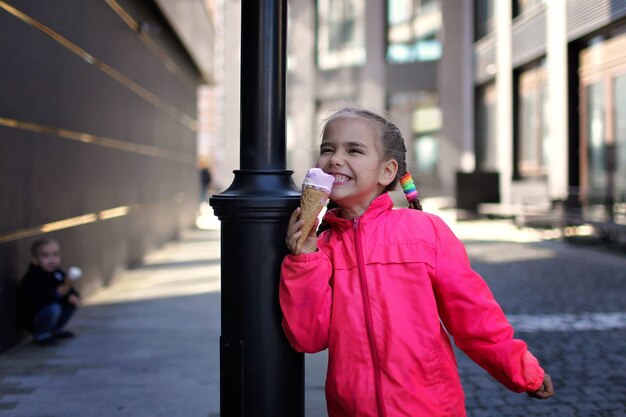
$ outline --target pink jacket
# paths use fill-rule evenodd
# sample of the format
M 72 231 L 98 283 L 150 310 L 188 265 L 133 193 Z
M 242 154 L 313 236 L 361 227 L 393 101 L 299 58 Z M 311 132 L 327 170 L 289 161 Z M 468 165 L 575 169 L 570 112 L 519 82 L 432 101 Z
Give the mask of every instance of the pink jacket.
M 513 339 L 513 330 L 483 279 L 471 269 L 464 247 L 439 217 L 416 210 L 392 210 L 393 203 L 386 192 L 374 200 L 363 215 L 353 220 L 341 219 L 331 211 L 324 217 L 332 228 L 320 235 L 316 253 L 286 256 L 281 268 L 280 302 L 284 317 L 283 326 L 290 343 L 297 351 L 312 353 L 329 348 L 326 390 L 329 417 L 466 416 L 463 393 L 448 332 L 458 347 L 505 386 L 516 392 L 535 391 L 541 386 L 545 373 L 522 340 Z

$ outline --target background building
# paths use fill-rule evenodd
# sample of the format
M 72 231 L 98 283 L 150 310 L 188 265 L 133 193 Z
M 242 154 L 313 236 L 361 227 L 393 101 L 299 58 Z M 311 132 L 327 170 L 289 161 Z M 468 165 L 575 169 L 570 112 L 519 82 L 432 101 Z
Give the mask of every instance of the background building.
M 555 218 L 557 204 L 568 200 L 568 205 L 584 207 L 574 214 L 588 222 L 624 223 L 626 163 L 624 84 L 626 1 L 465 0 L 461 1 L 423 0 L 293 0 L 289 2 L 287 129 L 289 167 L 295 171 L 294 180 L 297 184 L 316 157 L 322 120 L 334 109 L 344 105 L 356 105 L 387 113 L 403 132 L 409 149 L 409 164 L 423 197 L 445 197 L 460 209 L 507 216 L 531 207 Z M 226 1 L 225 61 L 224 98 L 227 155 L 237 155 L 238 133 L 238 31 L 239 6 L 237 1 Z M 227 157 L 225 179 L 237 165 L 236 157 Z
M 322 0 L 315 2 L 295 0 L 291 2 L 289 43 L 288 110 L 288 147 L 291 166 L 296 167 L 296 181 L 315 160 L 319 146 L 319 133 L 322 122 L 333 110 L 345 105 L 356 105 L 387 114 L 401 129 L 407 142 L 409 164 L 424 196 L 450 196 L 454 195 L 455 171 L 463 166 L 467 169 L 473 168 L 472 154 L 471 85 L 471 38 L 472 24 L 470 3 L 431 1 Z
M 435 1 L 326 0 L 321 1 L 294 0 L 289 2 L 287 102 L 287 134 L 288 168 L 294 170 L 294 180 L 297 185 L 317 157 L 322 120 L 333 110 L 345 105 L 359 105 L 376 111 L 389 113 L 405 134 L 410 148 L 409 162 L 420 184 L 422 194 L 432 196 L 454 196 L 455 172 L 459 167 L 473 168 L 471 101 L 471 60 L 472 30 L 471 4 L 465 1 L 459 9 L 456 3 Z M 224 53 L 223 104 L 224 116 L 218 136 L 224 150 L 216 162 L 218 174 L 224 187 L 231 183 L 233 170 L 238 168 L 239 118 L 239 36 L 240 2 L 225 0 L 224 5 Z
M 477 171 L 496 171 L 499 175 L 499 185 L 502 201 L 509 203 L 534 203 L 544 201 L 568 200 L 568 206 L 581 206 L 582 210 L 569 211 L 581 220 L 614 230 L 625 225 L 626 129 L 626 1 L 595 0 L 591 2 L 579 0 L 559 1 L 522 0 L 510 2 L 479 0 L 474 2 L 475 29 L 473 86 L 475 93 L 475 146 Z
M 117 270 L 139 262 L 147 251 L 177 236 L 182 229 L 194 224 L 200 191 L 197 167 L 197 141 L 196 90 L 199 84 L 212 82 L 212 24 L 210 2 L 130 0 L 32 2 L 16 0 L 0 2 L 0 224 L 0 352 L 17 342 L 22 334 L 16 324 L 15 289 L 30 260 L 29 247 L 35 238 L 52 235 L 61 242 L 64 265 L 78 265 L 84 270 L 84 277 L 79 284 L 84 295 L 109 282 Z

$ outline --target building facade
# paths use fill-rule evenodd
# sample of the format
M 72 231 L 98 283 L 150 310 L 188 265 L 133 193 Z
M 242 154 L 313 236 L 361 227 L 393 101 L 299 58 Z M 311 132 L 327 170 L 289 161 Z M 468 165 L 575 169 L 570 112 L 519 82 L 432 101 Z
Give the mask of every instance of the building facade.
M 409 165 L 423 197 L 445 197 L 459 208 L 489 214 L 486 203 L 494 203 L 496 214 L 509 215 L 528 205 L 539 207 L 546 212 L 563 202 L 576 212 L 573 221 L 626 223 L 624 211 L 626 166 L 624 83 L 626 0 L 469 0 L 455 1 L 433 0 L 290 0 L 288 29 L 287 128 L 288 169 L 293 169 L 296 185 L 315 160 L 318 151 L 322 121 L 333 110 L 345 105 L 361 106 L 387 114 L 401 129 L 407 143 Z M 224 187 L 228 185 L 237 166 L 239 135 L 239 0 L 225 0 L 226 18 L 224 72 L 224 124 L 219 136 L 225 150 L 219 164 Z
M 422 194 L 426 196 L 453 196 L 456 171 L 462 167 L 469 170 L 473 168 L 471 101 L 472 88 L 471 42 L 472 24 L 470 3 L 421 0 L 396 0 L 384 2 L 373 0 L 309 1 L 295 0 L 290 2 L 288 49 L 288 112 L 287 129 L 289 161 L 296 170 L 296 181 L 300 180 L 306 169 L 314 163 L 319 147 L 320 131 L 324 118 L 343 105 L 360 106 L 385 114 L 398 125 L 404 135 L 408 151 L 408 163 Z
M 159 7 L 152 1 L 134 0 L 27 2 L 29 1 L 0 1 L 0 216 L 0 352 L 19 341 L 23 334 L 16 324 L 16 288 L 30 261 L 30 246 L 35 239 L 50 235 L 60 241 L 64 266 L 75 265 L 83 268 L 84 276 L 78 284 L 84 296 L 109 282 L 118 270 L 139 262 L 148 251 L 177 236 L 181 230 L 194 224 L 200 193 L 196 156 L 198 123 L 196 119 L 196 88 L 205 80 L 199 68 Z
M 477 0 L 474 4 L 475 39 L 473 46 L 473 83 L 475 102 L 475 138 L 476 170 L 495 171 L 499 174 L 501 199 L 506 202 L 520 202 L 524 199 L 534 200 L 566 201 L 580 222 L 626 224 L 624 205 L 626 198 L 626 24 L 626 1 L 595 0 L 591 2 L 579 0 L 558 1 L 524 0 L 513 1 Z
M 497 202 L 503 215 L 521 205 L 543 205 L 548 211 L 555 202 L 567 201 L 583 207 L 585 220 L 612 221 L 623 219 L 626 175 L 626 153 L 624 65 L 626 58 L 626 1 L 472 0 L 459 1 L 425 0 L 324 0 L 314 1 L 292 0 L 290 6 L 288 98 L 288 149 L 291 167 L 296 167 L 296 181 L 313 162 L 317 152 L 321 122 L 332 110 L 344 105 L 357 105 L 385 113 L 401 128 L 407 143 L 409 164 L 423 196 L 456 197 L 456 206 L 476 211 L 483 202 Z M 596 204 L 605 204 L 605 209 L 592 209 Z

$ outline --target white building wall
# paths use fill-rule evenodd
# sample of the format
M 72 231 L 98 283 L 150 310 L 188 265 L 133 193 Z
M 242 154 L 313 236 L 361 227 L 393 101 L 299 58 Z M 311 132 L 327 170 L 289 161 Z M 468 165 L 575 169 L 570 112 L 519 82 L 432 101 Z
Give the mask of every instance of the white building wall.
M 566 199 L 568 190 L 568 109 L 567 86 L 567 39 L 566 2 L 558 1 L 552 1 L 546 3 L 547 23 L 546 66 L 548 76 L 547 80 L 548 86 L 548 106 L 550 117 L 549 133 L 548 178 L 548 190 L 552 199 Z
M 495 9 L 496 61 L 496 120 L 497 168 L 500 174 L 500 194 L 502 203 L 511 203 L 512 168 L 513 158 L 513 117 L 512 110 L 513 94 L 512 83 L 513 79 L 512 68 L 512 52 L 511 48 L 512 42 L 511 30 L 512 2 L 508 1 L 495 1 Z
M 468 171 L 473 169 L 474 164 L 473 127 L 472 99 L 473 95 L 472 82 L 473 78 L 472 55 L 472 41 L 473 9 L 471 0 L 454 1 L 442 1 L 442 10 L 444 18 L 443 41 L 443 54 L 439 63 L 438 74 L 438 88 L 443 121 L 440 139 L 440 161 L 438 169 L 442 187 L 441 194 L 448 196 L 454 195 L 455 185 L 455 172 L 460 171 Z
M 367 60 L 361 71 L 360 90 L 360 101 L 359 105 L 373 111 L 380 113 L 384 113 L 386 105 L 386 83 L 385 72 L 386 68 L 385 47 L 386 43 L 385 22 L 385 2 L 378 0 L 368 0 L 366 7 L 365 39 L 366 53 Z
M 317 134 L 315 100 L 316 78 L 315 51 L 315 5 L 313 1 L 294 0 L 289 3 L 288 67 L 287 84 L 287 147 L 288 153 L 287 168 L 294 171 L 293 179 L 296 184 L 301 183 L 307 170 L 314 165 L 319 150 L 319 138 Z
M 222 188 L 226 188 L 231 184 L 234 177 L 233 171 L 240 168 L 239 158 L 240 140 L 240 80 L 241 22 L 241 0 L 225 0 L 225 5 L 224 55 L 224 68 L 223 87 L 222 118 L 223 122 L 219 133 L 222 138 L 223 148 L 220 153 L 220 160 L 215 162 Z

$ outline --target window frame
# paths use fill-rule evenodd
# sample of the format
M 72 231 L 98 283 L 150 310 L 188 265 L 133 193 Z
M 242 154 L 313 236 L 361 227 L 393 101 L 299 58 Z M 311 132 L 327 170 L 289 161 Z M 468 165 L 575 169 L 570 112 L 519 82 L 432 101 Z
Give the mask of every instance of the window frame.
M 547 156 L 544 151 L 545 141 L 549 141 L 549 132 L 547 135 L 544 129 L 549 128 L 545 115 L 547 100 L 547 68 L 545 64 L 545 57 L 517 70 L 514 77 L 514 178 L 545 178 L 547 174 Z M 525 115 L 523 100 L 527 97 L 533 98 L 535 103 L 529 119 L 537 121 L 532 126 L 532 130 L 526 135 L 528 126 L 523 123 Z M 525 155 L 530 153 L 533 157 L 526 159 Z
M 385 3 L 385 47 L 384 54 L 386 62 L 393 65 L 411 64 L 417 62 L 435 62 L 441 59 L 443 52 L 443 43 L 441 38 L 444 28 L 442 5 L 442 0 L 431 0 L 432 5 L 425 6 L 438 9 L 434 11 L 438 13 L 439 23 L 438 29 L 434 33 L 434 39 L 438 44 L 439 51 L 436 57 L 432 58 L 420 58 L 420 54 L 416 54 L 416 56 L 405 59 L 398 59 L 391 56 L 391 48 L 395 45 L 403 47 L 407 50 L 418 47 L 421 42 L 426 42 L 433 39 L 429 37 L 421 38 L 415 34 L 415 29 L 420 18 L 425 19 L 419 12 L 416 13 L 415 3 L 418 2 L 420 7 L 416 10 L 421 10 L 423 0 L 409 0 L 413 7 L 409 17 L 403 24 L 407 26 L 412 36 L 411 41 L 401 42 L 392 42 L 391 31 L 395 29 L 390 21 L 391 3 L 395 0 L 387 0 Z
M 366 10 L 366 0 L 317 0 L 315 3 L 315 61 L 317 68 L 323 71 L 333 70 L 350 67 L 359 67 L 364 65 L 366 61 L 365 26 Z M 355 29 L 356 45 L 345 45 L 338 50 L 334 50 L 330 44 L 330 26 L 328 22 L 330 14 L 329 8 L 332 1 L 341 1 L 345 3 L 352 3 L 355 7 Z

